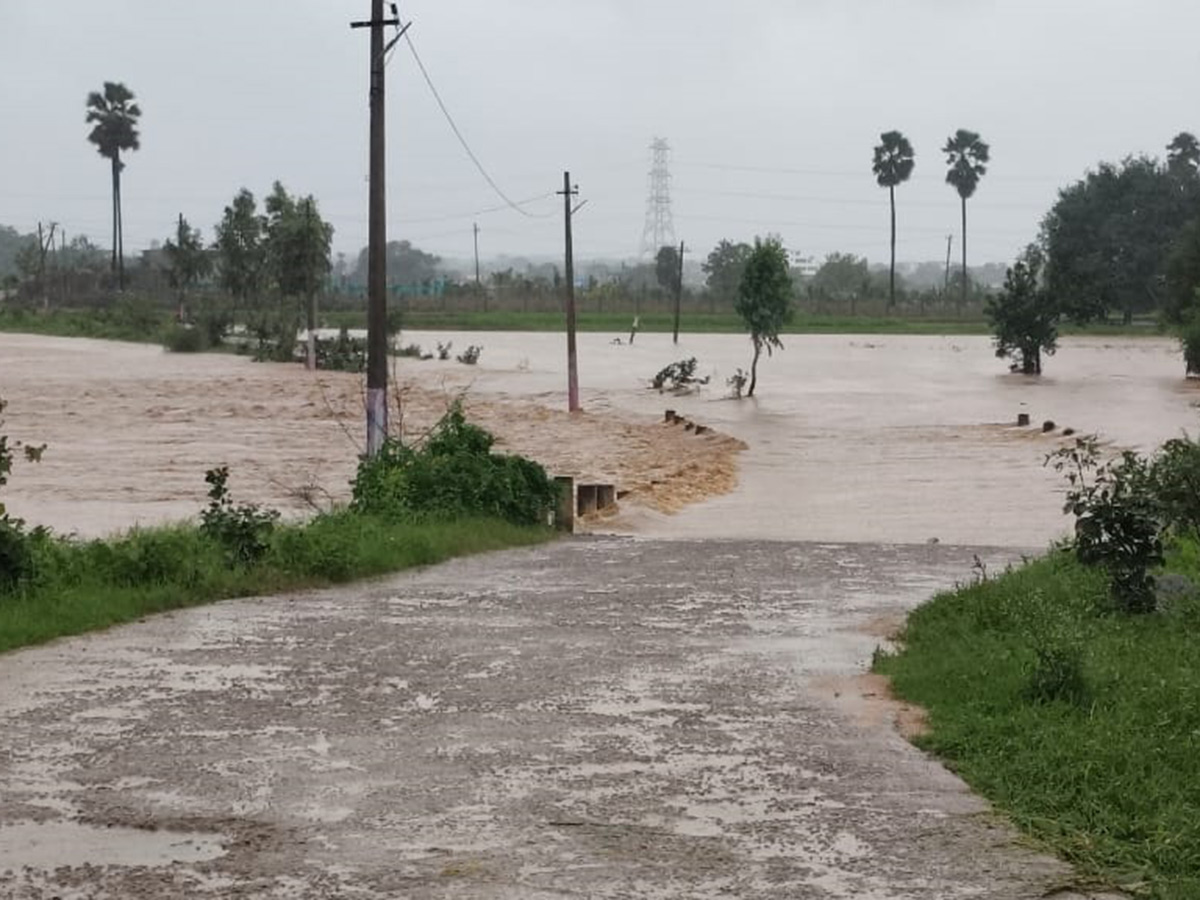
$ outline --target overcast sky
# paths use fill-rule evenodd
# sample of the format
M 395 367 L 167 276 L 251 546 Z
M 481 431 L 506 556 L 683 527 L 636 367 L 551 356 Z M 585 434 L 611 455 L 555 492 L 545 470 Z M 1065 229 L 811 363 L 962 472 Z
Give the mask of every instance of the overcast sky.
M 992 147 L 992 163 L 968 209 L 971 261 L 1006 261 L 1033 237 L 1057 190 L 1098 162 L 1140 152 L 1158 155 L 1179 130 L 1200 131 L 1200 4 L 1186 0 L 755 0 L 410 0 L 400 6 L 417 50 L 466 139 L 504 192 L 528 204 L 529 218 L 505 208 L 459 146 L 403 43 L 388 68 L 389 235 L 445 256 L 470 256 L 472 221 L 480 224 L 481 253 L 559 254 L 562 210 L 553 194 L 568 168 L 588 204 L 576 217 L 576 253 L 582 257 L 635 255 L 643 232 L 651 139 L 670 141 L 675 233 L 701 256 L 718 240 L 778 232 L 791 250 L 821 256 L 836 249 L 887 259 L 887 192 L 875 185 L 869 164 L 881 131 L 900 128 L 916 146 L 916 173 L 897 193 L 900 260 L 940 259 L 959 224 L 958 196 L 944 181 L 943 142 L 959 126 L 978 131 Z M 85 98 L 106 80 L 124 81 L 142 104 L 142 149 L 130 157 L 124 178 L 125 247 L 135 251 L 168 236 L 180 211 L 209 238 L 223 207 L 242 185 L 261 197 L 278 178 L 293 192 L 313 193 L 336 229 L 335 248 L 353 254 L 366 240 L 367 34 L 347 25 L 369 13 L 369 0 L 99 0 L 85 3 L 0 0 L 0 222 L 27 231 L 50 219 L 108 246 L 108 168 L 86 139 Z

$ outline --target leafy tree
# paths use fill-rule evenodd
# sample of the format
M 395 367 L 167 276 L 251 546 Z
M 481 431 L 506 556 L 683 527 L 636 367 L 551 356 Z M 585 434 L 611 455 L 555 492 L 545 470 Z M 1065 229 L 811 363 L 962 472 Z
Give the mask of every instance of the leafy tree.
M 1195 135 L 1188 132 L 1179 132 L 1168 145 L 1167 170 L 1173 175 L 1184 178 L 1195 178 L 1200 171 L 1200 144 Z
M 264 204 L 267 210 L 266 240 L 267 258 L 276 284 L 282 296 L 304 298 L 309 342 L 308 364 L 311 369 L 315 364 L 316 297 L 331 269 L 331 246 L 333 226 L 321 219 L 315 199 L 311 195 L 294 200 L 280 183 L 276 181 L 273 191 Z
M 850 253 L 833 252 L 828 255 L 812 279 L 812 290 L 820 296 L 829 298 L 839 303 L 849 303 L 851 315 L 855 314 L 855 307 L 857 300 L 868 295 L 871 287 L 871 278 L 867 260 Z
M 677 289 L 680 275 L 679 268 L 679 255 L 678 248 L 671 246 L 662 246 L 656 255 L 655 266 L 656 279 L 660 288 L 670 296 L 674 296 Z
M 966 202 L 976 191 L 979 181 L 986 172 L 990 149 L 977 133 L 964 129 L 959 129 L 947 141 L 943 148 L 948 166 L 946 181 L 957 190 L 961 202 L 962 236 L 961 245 L 962 255 L 960 309 L 965 304 L 967 291 L 967 225 Z
M 225 207 L 222 220 L 216 227 L 216 247 L 221 286 L 238 301 L 245 303 L 261 290 L 265 275 L 266 252 L 264 234 L 267 220 L 258 214 L 256 200 L 250 191 L 243 188 L 235 196 L 231 205 Z
M 879 186 L 889 188 L 891 233 L 890 244 L 889 294 L 888 307 L 889 311 L 895 305 L 895 257 L 896 235 L 895 188 L 909 179 L 915 166 L 914 153 L 911 143 L 901 132 L 894 130 L 881 134 L 881 143 L 874 148 L 874 157 L 872 169 Z
M 1174 324 L 1180 324 L 1200 310 L 1196 301 L 1196 291 L 1200 289 L 1200 219 L 1194 219 L 1181 228 L 1172 245 L 1166 264 L 1166 301 L 1164 307 L 1165 319 Z
M 1063 191 L 1042 223 L 1042 242 L 1046 250 L 1048 287 L 1062 311 L 1077 323 L 1106 318 L 1112 311 L 1120 311 L 1127 324 L 1135 312 L 1149 311 L 1159 306 L 1161 283 L 1168 256 L 1184 224 L 1193 216 L 1200 201 L 1200 180 L 1182 184 L 1154 159 L 1134 156 L 1117 165 L 1105 163 Z
M 140 148 L 139 133 L 137 127 L 141 112 L 140 108 L 134 101 L 134 95 L 123 83 L 105 82 L 102 91 L 88 94 L 86 122 L 94 126 L 87 139 L 96 146 L 100 155 L 111 161 L 113 227 L 112 270 L 118 277 L 119 287 L 124 288 L 124 269 L 121 191 L 121 173 L 125 165 L 121 160 L 121 151 L 135 151 Z
M 756 238 L 754 246 L 746 261 L 738 288 L 735 309 L 750 334 L 754 350 L 749 386 L 747 396 L 753 397 L 757 380 L 757 366 L 763 348 L 771 355 L 773 349 L 783 347 L 778 334 L 791 317 L 792 282 L 789 273 L 788 254 L 779 241 L 773 238 L 763 240 Z
M 182 311 L 187 290 L 193 287 L 212 270 L 212 260 L 205 248 L 200 231 L 192 228 L 181 213 L 178 219 L 175 236 L 164 243 L 163 250 L 167 263 L 167 274 L 169 283 L 178 293 L 179 306 Z
M 744 269 L 752 251 L 751 246 L 743 242 L 733 243 L 727 240 L 721 240 L 709 254 L 701 269 L 706 273 L 706 285 L 709 291 L 722 299 L 731 299 L 737 297 Z
M 389 285 L 409 285 L 418 284 L 433 280 L 439 275 L 441 259 L 436 255 L 424 252 L 407 240 L 387 242 L 385 252 L 387 280 Z M 353 278 L 356 284 L 367 284 L 368 249 L 363 247 L 356 262 Z
M 990 297 L 985 306 L 985 313 L 991 324 L 997 358 L 1011 357 L 1024 375 L 1041 375 L 1041 354 L 1053 355 L 1057 346 L 1057 326 L 1058 314 L 1041 280 L 1043 261 L 1041 251 L 1032 244 L 1008 271 L 1003 290 L 997 295 Z

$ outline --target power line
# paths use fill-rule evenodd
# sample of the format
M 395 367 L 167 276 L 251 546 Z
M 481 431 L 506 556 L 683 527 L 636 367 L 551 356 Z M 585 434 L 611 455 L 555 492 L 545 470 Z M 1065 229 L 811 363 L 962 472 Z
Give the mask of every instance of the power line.
M 416 63 L 439 108 L 460 144 L 479 172 L 492 189 L 504 202 L 507 206 L 520 214 L 529 218 L 548 218 L 555 213 L 538 214 L 530 213 L 519 204 L 509 198 L 483 166 L 458 127 L 442 99 L 420 57 L 410 36 L 406 32 L 403 36 Z

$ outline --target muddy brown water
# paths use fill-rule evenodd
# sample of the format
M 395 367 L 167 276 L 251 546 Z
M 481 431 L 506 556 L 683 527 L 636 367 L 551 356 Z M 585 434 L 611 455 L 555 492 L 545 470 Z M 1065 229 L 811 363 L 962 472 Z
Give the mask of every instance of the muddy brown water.
M 601 528 L 654 536 L 977 544 L 1038 547 L 1064 532 L 1060 479 L 1043 466 L 1044 456 L 1066 442 L 1061 429 L 1098 433 L 1116 446 L 1146 449 L 1197 425 L 1196 392 L 1184 378 L 1176 343 L 1166 338 L 1066 338 L 1039 380 L 1008 374 L 984 337 L 796 335 L 760 366 L 759 397 L 738 402 L 726 398 L 725 379 L 749 360 L 748 341 L 740 335 L 684 335 L 676 348 L 667 335 L 642 334 L 631 347 L 603 334 L 580 335 L 580 373 L 586 417 L 574 423 L 565 416 L 565 340 L 555 333 L 405 333 L 402 342 L 483 344 L 480 365 L 400 360 L 395 380 L 411 392 L 407 425 L 418 431 L 451 396 L 465 391 L 485 424 L 497 430 L 510 448 L 535 456 L 553 468 L 643 491 Z M 240 356 L 174 356 L 152 346 L 0 334 L 0 395 L 9 399 L 8 428 L 18 438 L 51 444 L 43 464 L 18 468 L 7 494 L 12 511 L 36 522 L 87 535 L 193 515 L 204 501 L 203 470 L 228 462 L 238 494 L 302 514 L 308 500 L 344 499 L 361 439 L 361 379 L 332 373 L 314 378 L 295 366 L 257 365 Z M 647 389 L 648 377 L 671 361 L 694 355 L 710 383 L 694 395 L 676 396 Z M 668 408 L 747 445 L 744 453 L 710 433 L 699 438 L 659 426 Z M 1014 426 L 1021 412 L 1030 414 L 1033 428 Z M 1058 428 L 1043 435 L 1042 421 L 1053 420 Z

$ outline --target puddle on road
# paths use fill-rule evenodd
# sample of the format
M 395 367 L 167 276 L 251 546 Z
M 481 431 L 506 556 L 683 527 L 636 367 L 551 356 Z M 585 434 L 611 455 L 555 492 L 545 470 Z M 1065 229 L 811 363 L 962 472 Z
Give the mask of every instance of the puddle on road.
M 0 871 L 30 867 L 37 869 L 53 869 L 60 866 L 103 865 L 164 867 L 174 863 L 192 863 L 215 859 L 225 854 L 224 837 L 220 835 L 95 826 L 69 821 L 38 823 L 24 822 L 0 826 Z

